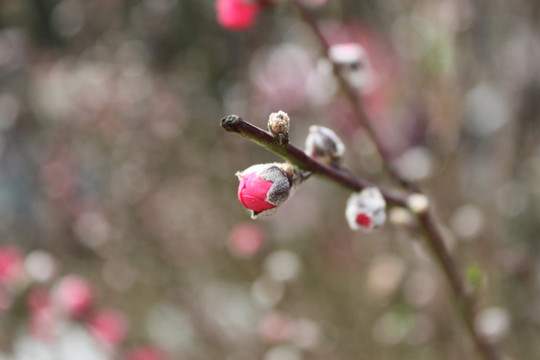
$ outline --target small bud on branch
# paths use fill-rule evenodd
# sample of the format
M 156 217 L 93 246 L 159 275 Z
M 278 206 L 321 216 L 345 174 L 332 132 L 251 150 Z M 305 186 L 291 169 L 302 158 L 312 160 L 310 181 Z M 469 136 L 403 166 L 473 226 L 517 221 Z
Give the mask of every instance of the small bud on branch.
M 268 128 L 270 132 L 277 140 L 281 144 L 287 144 L 289 140 L 290 119 L 287 113 L 280 111 L 276 113 L 272 113 L 269 117 L 268 122 Z

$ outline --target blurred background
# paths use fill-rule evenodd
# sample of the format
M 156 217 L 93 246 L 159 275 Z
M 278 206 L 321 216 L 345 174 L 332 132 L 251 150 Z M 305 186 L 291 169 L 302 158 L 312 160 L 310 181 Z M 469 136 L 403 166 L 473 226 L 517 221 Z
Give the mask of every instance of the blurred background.
M 0 2 L 0 360 L 126 359 L 137 360 L 181 359 L 272 360 L 342 359 L 474 359 L 476 353 L 455 310 L 446 283 L 405 209 L 389 210 L 390 223 L 374 234 L 350 231 L 343 213 L 349 191 L 312 177 L 274 216 L 253 222 L 236 198 L 237 180 L 233 174 L 256 163 L 279 161 L 276 157 L 244 139 L 225 133 L 219 126 L 220 118 L 232 112 L 263 128 L 270 112 L 285 110 L 292 118 L 291 142 L 302 147 L 310 124 L 332 127 L 347 145 L 346 163 L 356 174 L 379 184 L 388 185 L 372 143 L 352 117 L 314 37 L 287 0 L 263 9 L 249 32 L 232 32 L 217 25 L 213 0 L 5 0 Z M 512 359 L 540 358 L 540 4 L 532 0 L 404 0 L 304 0 L 332 44 L 357 42 L 365 49 L 364 67 L 347 71 L 403 177 L 419 182 L 431 197 L 448 236 L 448 246 L 479 298 L 481 310 L 474 324 Z

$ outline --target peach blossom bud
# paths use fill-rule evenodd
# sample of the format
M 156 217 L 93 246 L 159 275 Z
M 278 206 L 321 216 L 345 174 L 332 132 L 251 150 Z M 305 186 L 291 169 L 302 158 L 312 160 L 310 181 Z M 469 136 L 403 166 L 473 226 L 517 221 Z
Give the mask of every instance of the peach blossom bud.
M 314 125 L 309 127 L 309 133 L 305 142 L 305 153 L 309 156 L 314 158 L 326 164 L 337 167 L 340 163 L 343 157 L 345 150 L 345 146 L 341 140 L 336 134 L 335 132 L 328 128 L 321 126 L 316 126 Z
M 256 19 L 261 7 L 259 1 L 247 0 L 216 0 L 215 7 L 217 14 L 217 19 L 219 24 L 224 28 L 235 31 L 243 31 L 252 27 Z
M 272 113 L 269 117 L 268 122 L 268 128 L 271 133 L 277 140 L 281 144 L 287 144 L 289 140 L 290 119 L 287 113 L 280 111 L 276 113 Z
M 385 211 L 386 203 L 378 188 L 374 187 L 370 188 L 366 188 L 359 193 L 353 193 L 348 200 L 346 210 L 346 217 L 350 227 L 353 230 L 363 229 L 364 230 L 370 230 L 381 226 L 386 221 L 386 213 Z
M 260 216 L 264 216 L 273 214 L 278 206 L 284 203 L 294 191 L 297 184 L 304 180 L 309 175 L 290 164 L 268 163 L 270 164 L 260 164 L 252 166 L 245 170 L 236 174 L 240 181 L 238 191 L 238 198 L 243 205 L 248 209 L 252 211 L 252 218 L 255 219 Z
M 55 303 L 62 312 L 67 315 L 74 318 L 82 318 L 90 311 L 93 306 L 94 300 L 94 295 L 91 286 L 87 280 L 78 276 L 71 275 L 63 278 L 56 286 L 53 292 L 53 296 Z

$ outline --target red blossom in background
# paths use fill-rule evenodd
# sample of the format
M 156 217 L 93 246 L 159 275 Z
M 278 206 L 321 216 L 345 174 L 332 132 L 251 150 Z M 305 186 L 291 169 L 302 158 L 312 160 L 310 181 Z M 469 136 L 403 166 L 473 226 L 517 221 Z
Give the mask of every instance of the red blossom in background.
M 71 317 L 76 318 L 80 318 L 87 314 L 90 309 L 92 308 L 94 295 L 91 286 L 87 280 L 78 276 L 67 276 L 60 281 L 56 287 L 54 295 L 55 301 L 62 312 Z
M 0 248 L 0 283 L 7 283 L 15 281 L 22 273 L 22 256 L 20 252 L 14 247 L 10 246 L 4 246 Z
M 97 311 L 89 321 L 88 324 L 91 334 L 101 343 L 106 347 L 115 348 L 125 339 L 127 331 L 127 324 L 124 315 L 115 310 L 109 309 L 103 309 Z
M 241 31 L 246 30 L 253 26 L 261 7 L 258 1 L 240 0 L 216 0 L 215 7 L 217 14 L 217 20 L 220 25 L 227 29 L 235 31 Z

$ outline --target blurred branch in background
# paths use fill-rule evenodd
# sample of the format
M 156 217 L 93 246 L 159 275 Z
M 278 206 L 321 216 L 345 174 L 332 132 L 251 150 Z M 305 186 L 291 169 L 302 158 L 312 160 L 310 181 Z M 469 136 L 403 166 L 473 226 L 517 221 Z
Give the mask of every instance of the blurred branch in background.
M 478 350 L 486 360 L 499 360 L 501 357 L 495 347 L 475 329 L 475 318 L 477 314 L 476 303 L 472 293 L 466 288 L 464 278 L 452 257 L 448 252 L 441 228 L 435 220 L 432 209 L 426 209 L 416 213 L 425 233 L 426 241 L 442 269 L 449 284 L 456 301 L 456 306 L 467 329 L 471 335 Z M 390 176 L 400 184 L 411 191 L 415 191 L 416 187 L 402 178 L 392 166 L 390 155 L 384 147 L 379 135 L 375 131 L 371 121 L 368 117 L 359 100 L 357 91 L 354 90 L 343 76 L 337 64 L 331 60 L 333 67 L 333 71 L 347 99 L 354 110 L 356 118 L 368 132 L 378 151 L 383 160 L 385 168 Z M 329 57 L 330 46 L 317 25 L 316 21 L 305 7 L 299 0 L 291 0 L 301 16 L 319 41 L 325 57 Z M 430 208 L 434 205 L 430 199 Z

